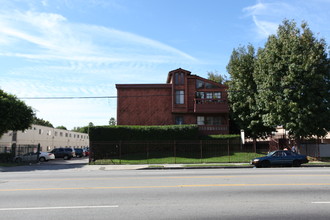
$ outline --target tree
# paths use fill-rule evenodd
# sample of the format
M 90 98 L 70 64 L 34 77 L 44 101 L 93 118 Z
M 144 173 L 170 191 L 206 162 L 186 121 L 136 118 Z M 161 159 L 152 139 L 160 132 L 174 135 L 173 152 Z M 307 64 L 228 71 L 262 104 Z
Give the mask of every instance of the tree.
M 75 127 L 71 130 L 73 131 L 83 133 L 88 133 L 89 126 L 85 126 L 83 127 Z
M 109 121 L 109 125 L 114 126 L 116 125 L 116 121 L 114 117 L 111 117 Z
M 309 137 L 314 135 L 323 137 L 330 128 L 330 83 L 329 59 L 326 52 L 327 47 L 324 39 L 316 39 L 306 23 L 302 23 L 299 29 L 294 21 L 284 20 L 282 25 L 280 25 L 276 35 L 271 35 L 265 45 L 265 48 L 258 51 L 258 56 L 255 67 L 255 78 L 258 89 L 256 101 L 258 108 L 263 110 L 262 117 L 263 123 L 268 126 L 273 126 L 281 125 L 295 138 L 298 145 L 299 145 L 301 138 Z
M 19 100 L 16 96 L 9 94 L 0 89 L 0 137 L 5 133 L 10 130 L 24 130 L 30 127 L 33 121 L 34 113 L 32 108 L 26 105 L 23 101 Z
M 58 126 L 55 128 L 60 129 L 67 130 L 67 128 L 65 126 L 61 125 L 62 126 Z
M 246 136 L 254 139 L 267 136 L 274 128 L 269 126 L 265 126 L 262 120 L 261 115 L 262 109 L 257 108 L 256 101 L 257 85 L 254 78 L 254 65 L 256 61 L 255 49 L 252 45 L 248 45 L 247 48 L 243 47 L 238 48 L 233 50 L 229 63 L 227 66 L 227 70 L 231 77 L 231 79 L 228 83 L 229 89 L 228 94 L 228 98 L 230 106 L 231 112 L 231 116 L 240 128 L 244 130 Z
M 94 125 L 91 121 L 88 125 L 89 127 L 93 127 Z
M 50 122 L 43 119 L 40 119 L 36 117 L 34 117 L 33 122 L 33 124 L 41 125 L 43 126 L 52 127 L 52 128 L 54 127 Z
M 208 75 L 208 79 L 221 84 L 225 84 L 228 80 L 226 76 L 225 75 L 223 76 L 216 71 L 212 72 L 213 71 L 210 71 L 206 74 Z

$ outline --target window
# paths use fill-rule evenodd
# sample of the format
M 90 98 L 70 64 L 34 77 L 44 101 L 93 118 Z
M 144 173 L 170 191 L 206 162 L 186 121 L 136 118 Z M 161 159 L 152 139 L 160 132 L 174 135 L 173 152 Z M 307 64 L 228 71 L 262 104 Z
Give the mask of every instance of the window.
M 175 73 L 174 78 L 175 76 L 175 81 L 174 79 L 175 84 L 180 84 L 178 85 L 182 84 L 180 85 L 184 84 L 184 73 Z
M 197 116 L 197 125 L 205 125 L 204 116 Z
M 205 88 L 209 89 L 218 88 L 220 87 L 210 83 L 205 83 Z
M 204 82 L 202 81 L 197 79 L 196 82 L 196 87 L 197 89 L 204 88 Z
M 214 92 L 214 98 L 217 99 L 221 99 L 221 92 Z
M 180 125 L 184 124 L 184 120 L 183 116 L 175 116 L 175 123 L 176 125 Z
M 197 124 L 200 125 L 221 125 L 222 121 L 222 117 L 216 116 L 197 116 Z
M 207 117 L 207 123 L 210 125 L 220 125 L 221 123 L 221 118 L 219 117 Z
M 183 90 L 179 90 L 175 92 L 175 103 L 178 104 L 184 104 L 184 92 Z
M 205 93 L 206 95 L 206 99 L 212 99 L 213 97 L 213 93 L 211 92 L 207 92 Z
M 199 104 L 207 102 L 221 102 L 221 98 L 222 94 L 221 92 L 196 92 L 196 98 L 199 99 L 209 99 L 205 101 L 201 100 L 199 100 L 198 103 Z
M 218 86 L 218 85 L 207 82 L 205 82 L 201 80 L 197 79 L 196 82 L 196 88 L 199 89 L 204 89 L 202 88 L 211 89 L 220 88 L 220 86 Z
M 196 92 L 196 98 L 204 99 L 205 97 L 205 93 L 203 92 Z

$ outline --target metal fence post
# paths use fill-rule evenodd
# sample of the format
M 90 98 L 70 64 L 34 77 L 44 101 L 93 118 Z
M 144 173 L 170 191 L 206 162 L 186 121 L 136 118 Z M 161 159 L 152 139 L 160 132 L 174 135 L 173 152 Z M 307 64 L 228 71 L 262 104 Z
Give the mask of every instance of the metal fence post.
M 39 162 L 40 150 L 40 143 L 38 143 L 37 150 L 37 162 L 36 160 L 37 164 Z
M 173 144 L 175 145 L 173 147 L 174 151 L 174 162 L 176 165 L 176 141 L 174 140 Z
M 149 165 L 149 143 L 147 140 L 147 144 L 146 148 L 147 152 L 146 151 L 147 155 L 147 162 Z
M 228 160 L 230 164 L 230 146 L 229 139 L 227 139 L 227 143 L 228 153 Z
M 119 146 L 119 164 L 121 164 L 121 156 L 122 146 L 122 142 L 120 139 Z
M 200 141 L 200 155 L 201 161 L 200 161 L 202 164 L 203 156 L 203 143 L 201 139 Z

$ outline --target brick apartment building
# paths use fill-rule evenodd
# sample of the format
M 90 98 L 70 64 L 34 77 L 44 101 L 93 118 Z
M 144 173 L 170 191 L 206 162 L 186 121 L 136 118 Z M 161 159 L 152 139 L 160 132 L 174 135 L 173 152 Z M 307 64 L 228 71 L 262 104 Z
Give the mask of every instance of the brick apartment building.
M 227 98 L 226 86 L 192 74 L 188 71 L 180 68 L 169 72 L 166 83 L 164 84 L 117 84 L 117 125 L 164 125 L 187 124 L 197 124 L 202 134 L 229 134 L 229 108 Z

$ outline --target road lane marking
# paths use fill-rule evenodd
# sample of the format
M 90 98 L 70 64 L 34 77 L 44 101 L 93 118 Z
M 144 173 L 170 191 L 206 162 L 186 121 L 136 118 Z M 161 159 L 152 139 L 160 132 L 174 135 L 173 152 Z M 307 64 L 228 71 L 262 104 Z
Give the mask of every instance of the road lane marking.
M 312 204 L 330 204 L 330 201 L 325 201 L 323 202 L 312 202 Z
M 132 179 L 136 180 L 143 179 L 141 180 L 148 179 L 206 179 L 211 178 L 209 179 L 216 178 L 256 178 L 260 177 L 261 178 L 278 176 L 279 177 L 283 176 L 298 177 L 330 177 L 330 174 L 299 174 L 295 175 L 287 174 L 281 174 L 277 175 L 234 175 L 212 176 L 177 176 L 147 177 L 114 177 L 96 178 L 92 177 L 88 178 L 65 178 L 43 179 L 24 179 L 16 180 L 18 179 L 7 180 L 5 181 L 12 182 L 29 182 L 40 181 L 44 182 L 53 181 L 72 181 L 93 180 L 114 180 L 112 179 L 119 180 L 132 180 Z
M 106 206 L 74 206 L 56 207 L 34 207 L 16 208 L 0 208 L 0 211 L 12 211 L 29 210 L 47 210 L 64 209 L 83 209 L 100 208 L 117 208 L 120 206 L 116 205 L 110 205 Z
M 36 191 L 57 190 L 80 190 L 107 189 L 138 189 L 159 188 L 178 188 L 199 187 L 235 187 L 240 186 L 244 187 L 253 186 L 330 186 L 330 183 L 289 183 L 287 184 L 205 184 L 187 185 L 183 185 L 161 186 L 123 186 L 101 187 L 76 187 L 54 188 L 42 188 L 20 189 L 0 189 L 0 192 L 4 192 L 23 191 Z

